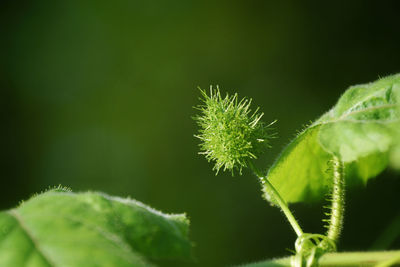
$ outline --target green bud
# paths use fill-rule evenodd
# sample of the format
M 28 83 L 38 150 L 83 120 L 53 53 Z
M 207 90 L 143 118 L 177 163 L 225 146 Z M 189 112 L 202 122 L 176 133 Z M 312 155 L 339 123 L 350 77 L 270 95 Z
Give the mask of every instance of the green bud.
M 250 108 L 252 100 L 244 98 L 239 101 L 237 93 L 230 97 L 227 93 L 223 99 L 218 87 L 214 89 L 210 86 L 210 95 L 200 89 L 202 96 L 200 99 L 203 103 L 195 108 L 201 111 L 201 115 L 194 117 L 200 127 L 199 133 L 195 136 L 201 140 L 200 149 L 200 154 L 204 154 L 207 160 L 215 162 L 214 170 L 218 173 L 221 168 L 231 171 L 233 175 L 235 168 L 241 174 L 243 167 L 248 167 L 250 160 L 255 159 L 269 147 L 268 141 L 273 136 L 269 132 L 268 126 L 273 124 L 267 125 L 260 121 L 263 114 L 258 112 L 258 107 L 253 113 Z

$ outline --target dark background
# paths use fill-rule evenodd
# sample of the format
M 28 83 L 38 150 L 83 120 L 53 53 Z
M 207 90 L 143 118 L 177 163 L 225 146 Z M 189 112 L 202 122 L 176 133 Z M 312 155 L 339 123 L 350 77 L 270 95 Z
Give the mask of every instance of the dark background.
M 257 162 L 267 169 L 282 148 L 302 126 L 328 110 L 349 85 L 368 82 L 389 74 L 400 72 L 400 7 L 393 1 L 206 1 L 173 0 L 169 1 L 4 1 L 0 2 L 0 158 L 1 162 L 0 205 L 3 210 L 50 186 L 61 184 L 76 190 L 97 190 L 120 196 L 131 196 L 160 210 L 173 213 L 186 212 L 191 220 L 191 237 L 196 243 L 195 250 L 199 266 L 220 266 L 237 264 L 290 254 L 286 249 L 293 249 L 295 235 L 281 213 L 263 200 L 257 180 L 248 172 L 233 178 L 227 172 L 215 176 L 209 163 L 198 154 L 198 141 L 192 135 L 198 130 L 191 118 L 196 112 L 192 107 L 199 103 L 197 85 L 203 88 L 219 84 L 223 91 L 251 97 L 264 113 L 266 122 L 278 119 L 276 126 L 279 138 L 273 141 L 273 148 Z M 366 187 L 347 190 L 347 206 L 344 231 L 340 250 L 368 250 L 400 212 L 398 192 L 400 188 L 399 175 L 389 170 L 370 182 Z M 322 203 L 292 205 L 305 231 L 322 231 Z M 398 237 L 389 248 L 400 248 Z

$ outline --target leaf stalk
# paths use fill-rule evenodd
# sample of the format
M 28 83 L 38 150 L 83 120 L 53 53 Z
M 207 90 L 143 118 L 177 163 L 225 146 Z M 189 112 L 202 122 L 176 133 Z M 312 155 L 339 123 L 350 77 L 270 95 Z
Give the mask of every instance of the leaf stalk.
M 328 227 L 326 234 L 330 239 L 337 243 L 342 229 L 344 213 L 345 198 L 344 193 L 344 165 L 342 161 L 338 157 L 334 156 L 332 161 L 333 165 L 333 186 L 332 190 L 331 199 L 332 204 L 330 208 L 331 209 L 330 213 L 330 217 Z

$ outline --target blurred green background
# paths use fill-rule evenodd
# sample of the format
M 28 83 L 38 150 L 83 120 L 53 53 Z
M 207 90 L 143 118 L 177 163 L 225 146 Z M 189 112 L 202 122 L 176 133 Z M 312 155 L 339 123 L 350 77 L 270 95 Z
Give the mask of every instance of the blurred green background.
M 251 97 L 264 113 L 267 121 L 278 119 L 276 126 L 279 138 L 273 141 L 273 148 L 257 162 L 266 169 L 283 147 L 302 126 L 328 110 L 349 85 L 371 81 L 386 75 L 400 72 L 400 36 L 399 7 L 395 1 L 224 1 L 188 1 L 182 0 L 160 1 L 4 1 L 0 2 L 0 107 L 1 183 L 0 206 L 5 209 L 50 186 L 61 184 L 76 190 L 98 190 L 121 196 L 130 196 L 165 212 L 186 212 L 191 220 L 191 237 L 194 242 L 199 266 L 227 266 L 290 254 L 286 249 L 293 249 L 295 235 L 279 210 L 268 205 L 262 198 L 257 180 L 248 172 L 233 178 L 227 172 L 215 176 L 209 163 L 198 154 L 198 141 L 192 136 L 198 129 L 191 118 L 197 113 L 192 107 L 199 103 L 197 86 L 204 88 L 218 84 L 223 91 Z M 345 226 L 340 246 L 341 250 L 368 250 L 390 223 L 400 214 L 399 201 L 400 180 L 399 175 L 389 170 L 363 188 L 348 190 Z M 320 220 L 323 212 L 321 203 L 297 204 L 292 207 L 306 232 L 323 231 Z M 400 241 L 398 237 L 388 248 L 400 248 Z

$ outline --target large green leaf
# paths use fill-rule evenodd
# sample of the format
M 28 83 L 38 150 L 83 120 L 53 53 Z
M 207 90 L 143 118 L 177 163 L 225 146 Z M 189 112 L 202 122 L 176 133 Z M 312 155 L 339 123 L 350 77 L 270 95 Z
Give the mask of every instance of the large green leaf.
M 323 197 L 331 183 L 329 171 L 329 161 L 335 156 L 345 163 L 346 177 L 350 183 L 365 183 L 368 179 L 377 175 L 387 167 L 391 153 L 400 145 L 400 74 L 384 78 L 372 83 L 350 87 L 342 96 L 333 108 L 299 134 L 283 151 L 268 172 L 268 178 L 287 202 L 295 202 L 313 200 Z
M 191 250 L 192 246 L 187 237 L 188 229 L 188 221 L 184 215 L 170 215 L 164 214 L 134 200 L 108 196 L 102 193 L 89 192 L 85 193 L 75 193 L 57 190 L 52 190 L 45 193 L 38 195 L 23 203 L 19 207 L 0 213 L 0 266 L 9 267 L 28 266 L 33 267 L 56 266 L 86 266 L 152 266 L 152 261 L 167 260 L 188 260 L 192 258 Z

